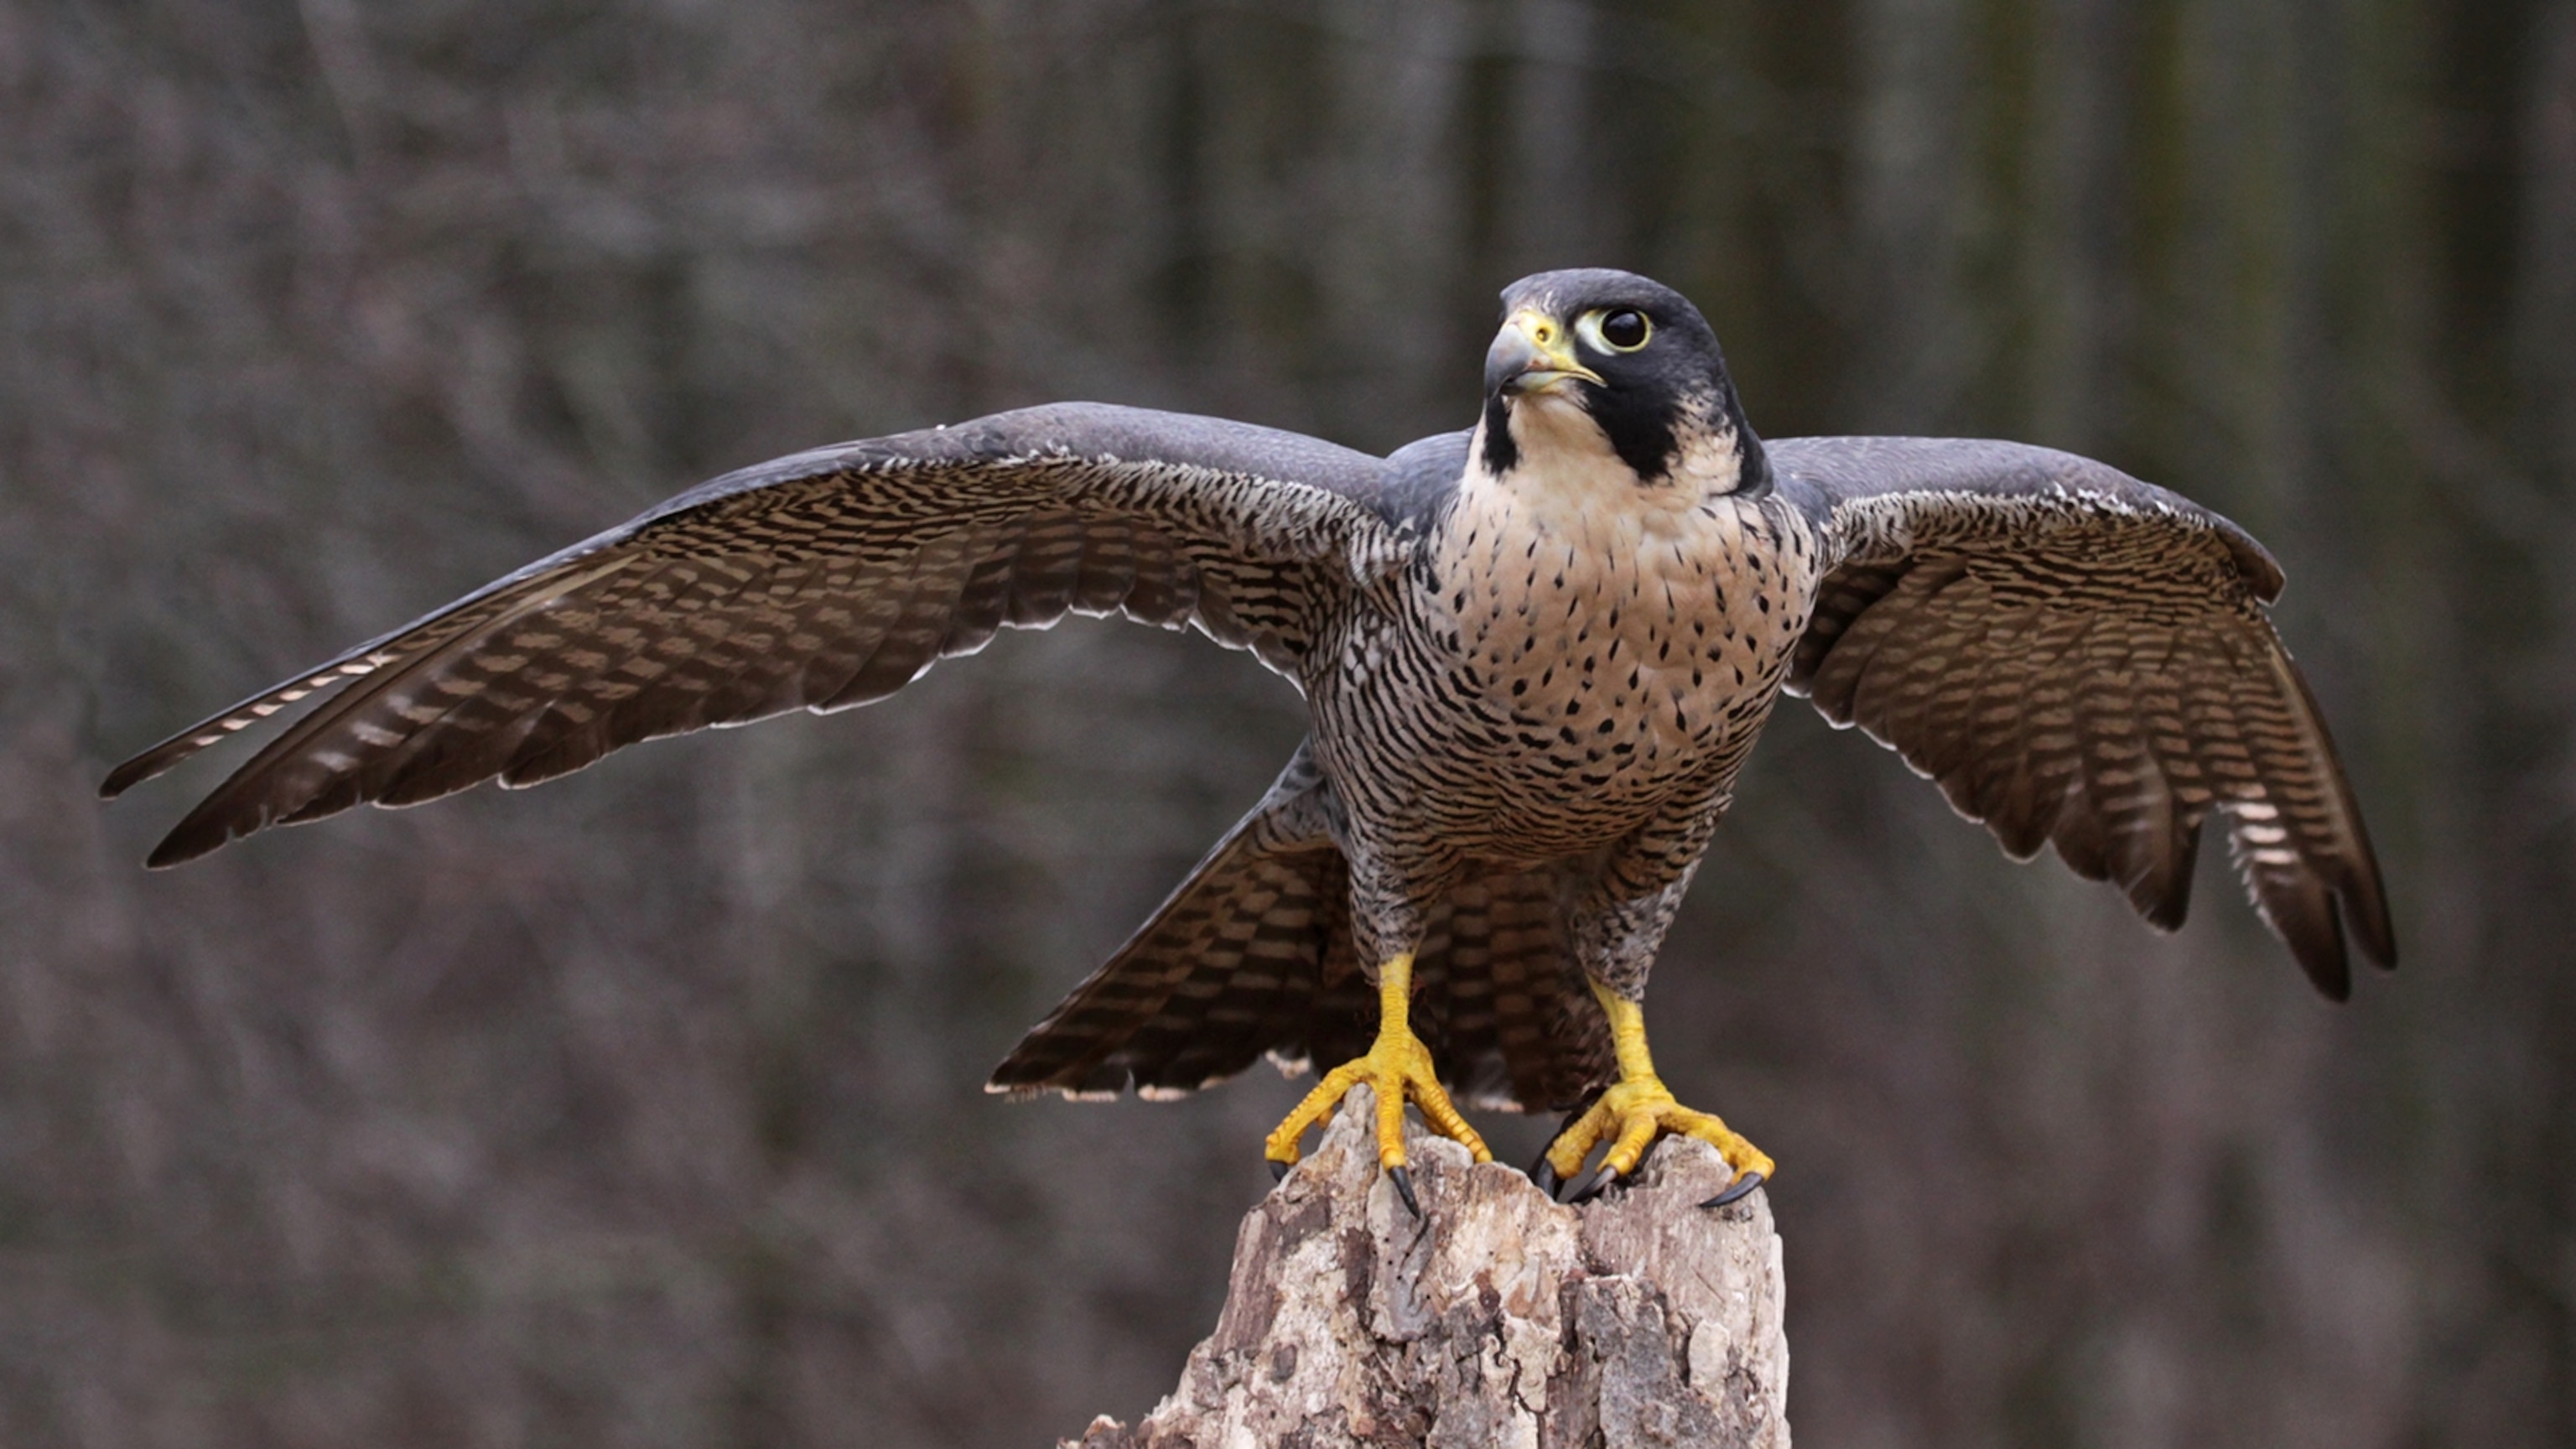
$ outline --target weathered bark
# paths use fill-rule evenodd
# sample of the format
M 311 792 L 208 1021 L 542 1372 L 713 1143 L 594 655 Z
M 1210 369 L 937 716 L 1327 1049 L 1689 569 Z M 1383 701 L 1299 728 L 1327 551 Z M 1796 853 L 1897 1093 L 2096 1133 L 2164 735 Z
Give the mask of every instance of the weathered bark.
M 1464 1149 L 1408 1126 L 1408 1151 L 1423 1217 L 1412 1218 L 1378 1170 L 1366 1127 L 1374 1115 L 1363 1090 L 1337 1115 L 1318 1149 L 1242 1222 L 1227 1302 L 1214 1332 L 1190 1354 L 1178 1388 L 1134 1428 L 1100 1417 L 1069 1449 L 1233 1449 L 1237 1446 L 1527 1446 L 1531 1449 L 1678 1445 L 1788 1449 L 1781 1248 L 1762 1192 L 1716 1212 L 1697 1207 L 1729 1183 L 1728 1168 L 1704 1143 L 1666 1140 L 1633 1184 L 1577 1209 L 1551 1203 L 1516 1168 L 1470 1164 Z

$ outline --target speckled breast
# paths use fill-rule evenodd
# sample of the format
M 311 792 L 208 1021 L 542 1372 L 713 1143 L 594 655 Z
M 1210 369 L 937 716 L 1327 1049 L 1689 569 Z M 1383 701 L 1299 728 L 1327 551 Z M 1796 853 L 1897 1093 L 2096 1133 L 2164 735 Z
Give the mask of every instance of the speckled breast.
M 1469 486 L 1412 570 L 1401 641 L 1388 641 L 1373 664 L 1411 697 L 1407 726 L 1420 748 L 1346 751 L 1348 767 L 1373 777 L 1371 795 L 1406 792 L 1452 847 L 1471 854 L 1531 858 L 1587 852 L 1628 833 L 1673 801 L 1722 798 L 1767 716 L 1813 600 L 1817 545 L 1804 518 L 1777 500 L 1745 501 L 1722 495 L 1677 506 L 1563 509 L 1508 488 Z

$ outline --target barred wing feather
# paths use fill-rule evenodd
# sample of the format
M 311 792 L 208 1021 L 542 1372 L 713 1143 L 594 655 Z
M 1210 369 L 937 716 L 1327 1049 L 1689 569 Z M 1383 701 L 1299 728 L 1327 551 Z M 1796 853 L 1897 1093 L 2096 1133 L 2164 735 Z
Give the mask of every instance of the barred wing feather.
M 2148 921 L 2169 930 L 2184 920 L 2202 820 L 2219 811 L 2253 903 L 2320 990 L 2338 1000 L 2349 993 L 2347 932 L 2376 963 L 2394 965 L 2395 945 L 2378 866 L 2319 709 L 2263 610 L 2283 584 L 2277 564 L 2227 519 L 2097 462 L 2035 446 L 1967 440 L 1816 438 L 1770 444 L 1781 487 L 1822 525 L 1834 560 L 1788 681 L 1837 726 L 1858 725 L 1940 786 L 1959 813 L 1985 824 L 2016 859 L 2050 843 L 2079 875 L 2116 882 Z
M 186 816 L 150 857 L 156 867 L 185 861 L 268 825 L 307 821 L 364 803 L 411 805 L 494 778 L 521 787 L 575 770 L 628 743 L 805 708 L 825 712 L 890 695 L 940 659 L 979 650 L 1003 626 L 1047 626 L 1068 613 L 1112 614 L 1167 627 L 1190 625 L 1293 673 L 1318 628 L 1360 576 L 1392 559 L 1392 532 L 1370 505 L 1383 487 L 1384 461 L 1293 434 L 1205 418 L 1069 403 L 795 455 L 720 478 L 241 703 L 121 765 L 101 787 L 111 796 L 312 695 L 333 690 Z

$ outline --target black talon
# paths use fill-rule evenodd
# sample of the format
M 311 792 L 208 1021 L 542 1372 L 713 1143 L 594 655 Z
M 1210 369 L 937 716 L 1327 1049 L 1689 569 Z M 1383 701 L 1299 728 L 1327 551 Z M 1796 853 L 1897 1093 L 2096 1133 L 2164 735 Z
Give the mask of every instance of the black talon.
M 1554 1170 L 1549 1155 L 1553 1148 L 1589 1111 L 1608 1088 L 1607 1082 L 1591 1086 L 1562 1118 L 1556 1131 L 1549 1137 L 1549 1143 L 1527 1174 L 1552 1201 L 1568 1201 L 1558 1196 L 1564 1181 Z
M 1765 1176 L 1762 1172 L 1748 1170 L 1726 1189 L 1716 1196 L 1699 1205 L 1704 1209 L 1716 1209 L 1738 1201 L 1763 1184 Z
M 1290 1170 L 1293 1164 L 1276 1160 L 1266 1160 L 1274 1183 L 1282 1182 Z
M 1418 1220 L 1422 1215 L 1406 1166 L 1399 1165 L 1388 1169 L 1388 1174 L 1399 1196 L 1411 1214 Z
M 1616 1183 L 1620 1175 L 1615 1167 L 1605 1162 L 1588 1180 L 1572 1194 L 1568 1201 L 1575 1204 L 1588 1202 Z

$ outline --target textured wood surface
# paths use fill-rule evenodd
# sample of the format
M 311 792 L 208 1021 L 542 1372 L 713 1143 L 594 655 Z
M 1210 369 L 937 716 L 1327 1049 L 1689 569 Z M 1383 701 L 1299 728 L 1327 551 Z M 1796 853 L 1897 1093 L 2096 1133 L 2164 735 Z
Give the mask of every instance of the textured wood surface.
M 1730 1172 L 1706 1145 L 1682 1139 L 1660 1144 L 1632 1187 L 1576 1209 L 1551 1203 L 1516 1169 L 1470 1165 L 1463 1149 L 1408 1126 L 1408 1149 L 1424 1216 L 1414 1220 L 1383 1181 L 1361 1125 L 1372 1119 L 1364 1087 L 1330 1126 L 1320 1147 L 1242 1221 L 1227 1302 L 1213 1333 L 1191 1352 L 1176 1390 L 1134 1427 L 1100 1417 L 1068 1449 L 1215 1449 L 1257 1445 L 1338 1446 L 1709 1446 L 1788 1449 L 1781 1248 L 1763 1193 L 1714 1213 L 1696 1206 L 1726 1186 Z

